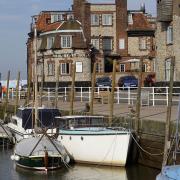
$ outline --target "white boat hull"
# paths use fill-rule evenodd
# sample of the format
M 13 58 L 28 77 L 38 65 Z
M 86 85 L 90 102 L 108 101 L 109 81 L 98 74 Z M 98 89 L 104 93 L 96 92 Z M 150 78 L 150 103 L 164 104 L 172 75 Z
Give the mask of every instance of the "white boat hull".
M 74 160 L 74 161 L 79 162 L 93 164 L 109 165 L 114 166 L 125 166 L 127 158 L 129 145 L 130 143 L 130 134 L 128 131 L 127 133 L 123 133 L 98 135 L 92 134 L 94 135 L 89 135 L 65 134 L 61 134 L 58 136 L 58 140 L 63 144 L 70 155 Z

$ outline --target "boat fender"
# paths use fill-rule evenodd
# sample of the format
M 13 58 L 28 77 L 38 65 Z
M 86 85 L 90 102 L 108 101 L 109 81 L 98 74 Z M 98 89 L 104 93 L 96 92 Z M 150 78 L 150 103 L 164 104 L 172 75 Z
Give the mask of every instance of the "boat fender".
M 70 161 L 70 157 L 67 155 L 66 155 L 64 160 L 66 160 L 64 161 L 68 164 Z
M 19 161 L 20 159 L 20 157 L 16 155 L 11 155 L 11 160 Z

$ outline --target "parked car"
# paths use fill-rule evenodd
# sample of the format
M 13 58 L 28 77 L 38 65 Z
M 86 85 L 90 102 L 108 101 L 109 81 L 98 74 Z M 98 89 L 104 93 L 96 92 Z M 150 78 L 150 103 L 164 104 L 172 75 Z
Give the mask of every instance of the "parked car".
M 138 79 L 134 76 L 129 76 L 131 75 L 127 76 L 124 76 L 119 78 L 118 82 L 118 86 L 121 87 L 123 87 L 123 89 L 126 88 L 130 87 L 137 88 L 138 86 Z
M 107 89 L 111 90 L 112 85 L 112 81 L 110 77 L 106 76 L 108 77 L 100 77 L 96 79 L 96 87 L 100 88 L 100 90 L 109 90 Z

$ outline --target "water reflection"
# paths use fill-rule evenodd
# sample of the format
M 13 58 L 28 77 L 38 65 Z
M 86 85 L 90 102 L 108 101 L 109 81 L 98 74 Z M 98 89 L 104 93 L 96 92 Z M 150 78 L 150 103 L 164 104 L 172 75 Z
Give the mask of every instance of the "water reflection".
M 59 180 L 57 179 L 64 180 L 151 180 L 155 179 L 156 174 L 160 173 L 159 172 L 159 171 L 149 168 L 141 166 L 134 166 L 126 168 L 116 167 L 95 166 L 78 164 L 73 165 L 72 164 L 70 169 L 64 168 L 57 171 L 48 172 L 47 175 L 45 172 L 41 172 L 25 170 L 21 168 L 16 168 L 14 164 L 10 159 L 11 153 L 12 155 L 12 150 L 6 150 L 4 151 L 0 150 L 0 174 L 3 179 L 20 180 Z

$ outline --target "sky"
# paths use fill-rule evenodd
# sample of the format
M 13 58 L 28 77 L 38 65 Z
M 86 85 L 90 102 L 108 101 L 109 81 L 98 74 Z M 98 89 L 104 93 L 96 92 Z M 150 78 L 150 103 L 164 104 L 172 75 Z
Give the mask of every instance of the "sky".
M 71 8 L 72 0 L 0 0 L 0 65 L 1 79 L 7 79 L 8 69 L 11 73 L 11 79 L 16 79 L 19 70 L 21 73 L 21 79 L 27 79 L 26 75 L 27 69 L 26 71 L 27 54 L 26 45 L 28 34 L 30 30 L 31 16 L 35 15 L 44 10 L 67 10 Z M 128 0 L 128 9 L 132 9 L 134 10 L 140 8 L 140 4 L 144 2 L 146 6 L 146 10 L 154 16 L 156 16 L 156 0 Z M 88 0 L 94 2 L 110 2 L 114 0 Z

